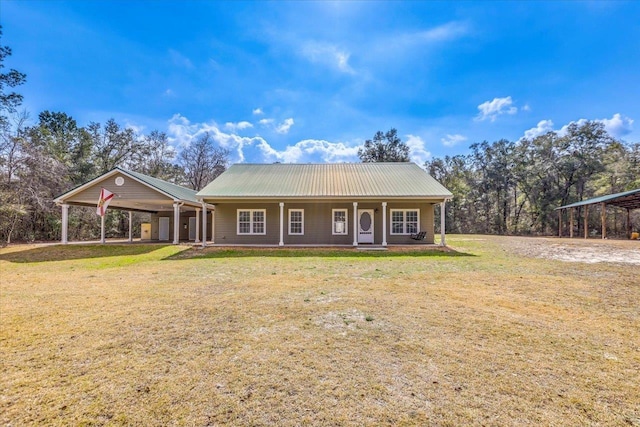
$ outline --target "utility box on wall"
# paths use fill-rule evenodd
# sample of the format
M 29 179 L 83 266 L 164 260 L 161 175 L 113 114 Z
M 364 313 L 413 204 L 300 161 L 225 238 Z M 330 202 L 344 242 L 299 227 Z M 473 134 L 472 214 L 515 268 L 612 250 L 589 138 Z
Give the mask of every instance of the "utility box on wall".
M 141 226 L 141 240 L 151 240 L 151 224 L 149 223 L 142 223 Z

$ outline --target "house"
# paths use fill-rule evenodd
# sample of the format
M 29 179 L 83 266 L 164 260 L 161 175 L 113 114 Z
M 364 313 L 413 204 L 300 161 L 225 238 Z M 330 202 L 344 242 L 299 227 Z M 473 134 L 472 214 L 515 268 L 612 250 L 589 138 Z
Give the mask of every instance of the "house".
M 108 209 L 120 209 L 131 212 L 150 212 L 151 222 L 142 226 L 143 239 L 178 242 L 190 240 L 201 244 L 282 246 L 297 245 L 347 245 L 434 244 L 434 210 L 437 204 L 443 213 L 445 204 L 453 195 L 432 177 L 414 163 L 275 164 L 235 164 L 199 192 L 121 168 L 116 168 L 56 198 L 55 202 L 62 207 L 62 243 L 67 243 L 68 211 L 71 206 L 96 207 L 102 187 L 115 194 Z M 444 215 L 441 215 L 441 242 L 444 246 Z M 414 240 L 411 236 L 423 232 L 424 240 Z M 133 237 L 130 225 L 129 240 Z
M 434 243 L 434 207 L 439 204 L 443 212 L 445 203 L 453 195 L 432 177 L 414 163 L 275 164 L 235 164 L 198 193 L 196 197 L 204 203 L 214 206 L 212 241 L 217 244 L 230 245 L 362 245 L 415 244 Z M 422 231 L 426 233 L 424 240 L 413 240 L 411 235 Z

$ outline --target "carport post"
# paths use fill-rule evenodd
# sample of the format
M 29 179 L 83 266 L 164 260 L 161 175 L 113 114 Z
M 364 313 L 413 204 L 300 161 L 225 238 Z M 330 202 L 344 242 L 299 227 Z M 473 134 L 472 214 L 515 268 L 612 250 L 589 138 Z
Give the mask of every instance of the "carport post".
M 103 214 L 101 217 L 101 243 L 104 244 L 105 242 L 105 217 Z
M 174 202 L 173 206 L 174 208 L 174 235 L 173 244 L 177 245 L 178 244 L 179 244 L 180 212 L 180 205 L 178 202 Z
M 128 236 L 128 240 L 131 244 L 132 240 L 132 216 L 133 212 L 131 211 L 129 211 L 129 225 Z
M 202 247 L 204 248 L 206 247 L 207 239 L 207 209 L 206 205 L 203 201 L 202 204 L 202 229 L 203 234 L 202 243 Z
M 443 201 L 440 206 L 441 214 L 441 239 L 440 246 L 446 246 L 445 237 L 445 210 L 446 200 L 443 200 Z
M 200 230 L 200 208 L 196 208 L 196 214 L 195 219 L 196 217 L 195 235 L 195 239 L 194 243 L 198 243 L 200 242 L 199 238 Z
M 559 209 L 558 212 L 558 235 L 561 239 L 562 235 L 562 209 Z
M 631 209 L 629 208 L 627 208 L 627 216 L 626 220 L 627 230 L 627 236 L 630 240 L 631 237 L 632 229 L 630 214 Z
M 62 218 L 61 243 L 63 244 L 67 244 L 68 242 L 68 213 L 69 205 L 67 204 L 63 204 L 61 205 L 62 211 Z

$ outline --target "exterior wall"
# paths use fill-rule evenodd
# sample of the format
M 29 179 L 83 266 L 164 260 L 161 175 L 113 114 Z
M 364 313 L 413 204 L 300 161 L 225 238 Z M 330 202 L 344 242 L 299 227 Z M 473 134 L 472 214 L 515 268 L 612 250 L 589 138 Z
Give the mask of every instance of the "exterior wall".
M 120 173 L 118 173 L 108 179 L 99 182 L 67 199 L 66 202 L 73 203 L 85 203 L 96 204 L 99 198 L 101 188 L 104 188 L 118 195 L 118 201 L 123 201 L 166 200 L 169 205 L 172 203 L 172 200 L 153 189 Z M 116 186 L 115 181 L 119 176 L 125 180 L 122 186 Z
M 169 223 L 169 242 L 173 242 L 174 230 L 173 212 L 160 212 L 157 214 L 152 214 L 150 222 L 151 224 L 151 240 L 159 240 L 159 217 L 166 217 L 170 218 Z M 189 217 L 195 217 L 197 212 L 193 211 L 194 212 L 182 212 L 180 216 L 180 226 L 179 239 L 182 241 L 188 241 L 189 235 L 188 225 L 189 223 Z M 207 211 L 207 240 L 211 240 L 211 212 Z M 200 238 L 202 241 L 202 212 L 200 212 Z
M 332 245 L 352 245 L 354 240 L 353 235 L 354 221 L 353 202 L 288 202 L 284 202 L 283 240 L 285 245 L 323 244 Z M 216 205 L 215 226 L 215 244 L 253 244 L 278 245 L 280 238 L 280 210 L 278 202 L 263 202 L 258 201 L 249 203 L 220 203 Z M 392 244 L 422 244 L 434 242 L 434 205 L 429 203 L 393 201 L 387 203 L 387 243 Z M 391 225 L 390 209 L 420 209 L 420 231 L 427 231 L 425 241 L 414 241 L 407 235 L 390 235 Z M 266 209 L 266 235 L 237 235 L 237 209 Z M 374 209 L 374 244 L 380 245 L 383 239 L 382 208 L 382 202 L 358 202 L 358 209 Z M 304 235 L 289 235 L 289 209 L 304 209 Z M 347 235 L 332 235 L 332 209 L 347 209 Z

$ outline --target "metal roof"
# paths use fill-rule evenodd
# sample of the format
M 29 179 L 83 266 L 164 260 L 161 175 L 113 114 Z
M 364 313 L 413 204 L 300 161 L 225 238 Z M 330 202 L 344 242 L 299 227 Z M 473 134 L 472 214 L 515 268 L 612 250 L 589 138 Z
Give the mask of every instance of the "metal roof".
M 576 207 L 593 204 L 603 203 L 629 209 L 640 209 L 640 189 L 636 189 L 628 191 L 604 196 L 603 196 L 582 201 L 556 208 L 556 210 Z
M 219 198 L 274 198 L 278 197 L 307 198 L 377 197 L 404 198 L 425 198 L 448 199 L 452 197 L 452 193 L 414 163 L 351 163 L 329 164 L 277 164 L 235 164 L 199 192 L 196 196 L 209 200 Z

